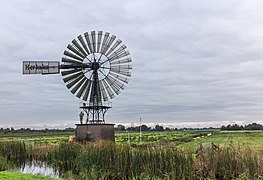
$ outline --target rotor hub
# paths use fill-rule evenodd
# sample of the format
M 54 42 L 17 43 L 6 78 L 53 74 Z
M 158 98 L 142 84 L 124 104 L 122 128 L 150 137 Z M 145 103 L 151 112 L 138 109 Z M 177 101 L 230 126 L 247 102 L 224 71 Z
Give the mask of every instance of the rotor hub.
M 93 62 L 91 66 L 91 70 L 95 70 L 96 71 L 100 68 L 100 64 L 97 62 Z

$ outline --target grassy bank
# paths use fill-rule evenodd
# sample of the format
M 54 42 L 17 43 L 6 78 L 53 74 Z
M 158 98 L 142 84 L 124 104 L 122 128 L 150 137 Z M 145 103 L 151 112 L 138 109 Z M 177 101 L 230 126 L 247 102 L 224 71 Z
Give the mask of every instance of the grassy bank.
M 27 174 L 22 173 L 18 172 L 2 171 L 0 171 L 0 179 L 5 180 L 54 180 L 54 178 L 49 178 L 51 177 L 37 175 Z

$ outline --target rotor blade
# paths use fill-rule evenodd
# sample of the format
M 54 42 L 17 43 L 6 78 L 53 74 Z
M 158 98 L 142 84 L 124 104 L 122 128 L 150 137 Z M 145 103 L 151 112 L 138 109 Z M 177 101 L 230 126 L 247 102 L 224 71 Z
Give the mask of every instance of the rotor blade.
M 77 90 L 81 87 L 81 85 L 82 85 L 86 78 L 81 77 L 80 79 L 79 78 L 77 82 L 78 82 L 77 85 L 71 90 L 71 93 L 75 94 Z M 83 75 L 84 76 L 84 75 Z M 82 78 L 82 79 L 81 78 Z M 81 80 L 80 80 L 81 79 Z M 79 82 L 78 81 L 79 81 Z
M 109 56 L 108 55 L 109 60 L 110 58 L 118 56 L 124 53 L 125 53 L 125 49 L 120 50 L 118 51 L 119 52 L 115 51 Z
M 87 56 L 87 55 L 85 51 L 78 42 L 77 40 L 76 42 L 75 38 L 73 41 L 72 39 L 72 42 L 76 47 L 79 51 L 81 51 L 83 55 Z
M 84 96 L 83 95 L 83 100 L 87 101 L 89 94 L 90 94 L 92 81 L 89 80 L 88 83 L 87 87 L 86 85 L 86 90 Z
M 119 53 L 121 54 L 116 54 L 114 53 L 108 58 L 110 62 L 124 57 L 129 55 L 130 54 L 129 51 L 125 51 L 123 52 Z
M 107 77 L 119 88 L 123 90 L 125 86 L 124 85 L 123 83 L 117 80 L 117 79 L 110 76 Z
M 90 52 L 82 36 L 80 35 L 79 34 L 78 38 L 81 44 L 86 51 L 87 54 L 90 54 Z
M 74 73 L 81 71 L 81 69 L 72 69 L 74 70 L 63 71 L 61 72 L 62 76 L 68 75 Z
M 95 31 L 92 31 L 91 34 L 91 43 L 93 50 L 93 52 L 96 52 L 96 36 Z
M 70 44 L 66 47 L 77 55 L 83 58 L 85 58 L 85 54 L 84 56 L 80 51 L 76 49 L 71 45 Z
M 113 65 L 112 64 L 111 69 L 122 70 L 128 70 L 132 69 L 132 65 L 114 65 L 116 66 Z
M 80 75 L 84 73 L 83 72 L 79 72 L 79 73 L 74 74 L 63 79 L 63 80 L 65 83 L 71 80 L 76 78 Z
M 126 78 L 122 76 L 114 74 L 111 72 L 109 72 L 108 76 L 114 77 L 115 78 L 121 81 L 122 82 L 123 82 L 127 84 L 128 82 L 128 78 Z
M 124 44 L 120 47 L 115 51 L 113 52 L 118 53 L 119 53 L 127 48 L 128 47 Z
M 94 51 L 93 49 L 90 41 L 89 34 L 87 31 L 85 34 L 84 32 L 84 36 L 86 40 L 86 42 L 88 46 L 91 53 L 95 52 Z
M 99 81 L 100 90 L 101 90 L 104 102 L 105 101 L 109 100 L 108 99 L 105 89 L 105 88 L 102 83 L 103 82 Z
M 68 56 L 74 59 L 80 60 L 82 63 L 83 59 L 84 58 L 81 58 L 73 54 L 68 51 L 64 51 L 64 55 Z
M 116 47 L 122 42 L 119 38 L 110 49 L 106 54 L 106 56 L 107 56 L 116 49 Z
M 125 85 L 117 80 L 117 79 L 110 76 L 108 76 L 109 80 L 111 80 L 113 83 L 114 84 L 119 88 L 123 90 L 125 86 L 123 86 Z
M 97 51 L 95 52 L 100 52 L 100 48 L 102 36 L 103 31 L 102 33 L 102 31 L 98 31 L 98 36 L 97 47 Z
M 124 50 L 127 48 L 126 45 L 122 45 L 122 46 L 118 48 L 118 49 L 114 51 L 110 54 L 109 52 L 107 56 L 108 57 L 110 57 L 114 55 L 115 54 L 120 54 L 126 51 Z
M 131 58 L 125 58 L 127 59 L 123 59 L 116 61 L 118 60 L 112 61 L 109 63 L 113 65 L 118 64 L 122 64 L 132 62 Z
M 114 94 L 105 80 L 106 79 L 102 79 L 102 82 L 107 92 L 111 99 L 115 97 L 115 95 Z
M 130 77 L 131 76 L 131 72 L 127 71 L 119 71 L 115 69 L 111 69 L 110 71 L 116 73 L 116 74 L 120 74 L 124 76 L 129 76 Z
M 88 84 L 88 83 L 90 80 L 86 78 L 85 79 L 84 77 L 85 81 L 83 85 L 79 91 L 76 96 L 79 98 L 81 97 L 84 91 Z
M 77 78 L 66 85 L 67 88 L 69 89 L 83 78 L 84 76 L 82 73 L 81 75 L 77 77 Z
M 65 62 L 74 64 L 78 63 L 79 64 L 83 64 L 79 61 L 78 61 L 71 59 L 63 57 L 62 58 L 62 62 Z
M 104 51 L 103 50 L 102 54 L 106 54 L 106 53 L 112 44 L 116 37 L 115 35 L 112 35 L 110 39 L 105 46 Z
M 104 50 L 106 46 L 106 44 L 108 40 L 110 33 L 106 32 L 104 36 L 101 48 L 99 52 L 101 53 L 105 51 Z
M 118 95 L 120 93 L 119 89 L 120 91 L 120 88 L 116 86 L 117 85 L 113 83 L 115 82 L 111 81 L 107 76 L 105 79 L 114 92 Z

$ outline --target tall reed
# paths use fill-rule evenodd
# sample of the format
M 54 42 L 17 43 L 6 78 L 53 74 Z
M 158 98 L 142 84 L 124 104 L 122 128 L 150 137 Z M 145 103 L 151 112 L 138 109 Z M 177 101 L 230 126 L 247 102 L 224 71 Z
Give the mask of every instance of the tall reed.
M 85 174 L 90 177 L 91 175 L 96 176 L 98 175 L 113 178 L 129 179 L 133 178 L 137 179 L 142 177 L 157 178 L 163 179 L 169 177 L 177 177 L 181 179 L 192 179 L 193 163 L 193 158 L 191 153 L 187 153 L 172 149 L 165 149 L 167 150 L 157 149 L 153 150 L 147 149 L 137 149 L 125 144 L 117 145 L 111 142 L 101 141 L 101 142 L 85 144 L 81 149 L 76 143 L 65 144 L 61 145 L 56 151 L 49 155 L 53 158 L 53 162 L 61 162 L 63 161 L 67 164 L 71 163 L 75 165 L 75 173 L 80 174 Z M 66 153 L 63 149 L 72 149 L 72 156 L 68 154 L 67 159 L 64 159 Z M 73 149 L 75 149 L 75 153 Z M 77 158 L 70 158 L 75 157 Z
M 7 170 L 9 166 L 6 159 L 4 157 L 0 156 L 0 171 L 2 171 Z
M 11 159 L 25 159 L 27 156 L 27 150 L 26 145 L 24 141 L 2 141 L 4 142 L 0 142 L 0 155 L 4 157 L 5 157 L 10 160 Z
M 250 179 L 255 179 L 262 178 L 263 172 L 263 156 L 262 152 L 254 150 L 248 147 L 242 148 L 239 146 L 229 145 L 231 146 L 221 148 L 216 150 L 211 148 L 205 150 L 200 154 L 199 154 L 195 161 L 194 165 L 197 172 L 197 176 L 204 177 L 209 177 L 217 179 L 235 179 L 244 176 Z
M 136 148 L 132 147 L 128 144 L 115 144 L 110 142 L 102 141 L 100 142 L 84 144 L 71 143 L 61 144 L 56 151 L 50 152 L 50 157 L 52 157 L 54 162 L 64 163 L 71 166 L 71 172 L 79 178 L 96 179 L 201 179 L 205 178 L 218 179 L 234 179 L 244 177 L 248 179 L 257 179 L 263 176 L 263 169 L 261 168 L 263 165 L 262 153 L 248 148 L 242 148 L 233 146 L 217 149 L 209 148 L 203 149 L 197 155 L 192 151 L 183 151 L 172 148 L 160 149 L 162 148 Z

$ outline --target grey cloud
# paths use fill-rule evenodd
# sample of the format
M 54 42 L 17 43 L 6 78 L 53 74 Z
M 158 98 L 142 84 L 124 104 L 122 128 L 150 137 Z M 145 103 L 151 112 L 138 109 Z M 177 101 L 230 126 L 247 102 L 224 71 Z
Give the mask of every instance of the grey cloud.
M 108 31 L 124 41 L 130 50 L 133 61 L 133 67 L 132 78 L 124 91 L 112 101 L 113 108 L 107 112 L 107 121 L 116 123 L 120 122 L 128 124 L 135 122 L 141 117 L 148 123 L 155 123 L 187 125 L 217 125 L 229 122 L 261 122 L 263 114 L 261 110 L 263 101 L 261 80 L 263 75 L 261 70 L 263 55 L 262 33 L 263 29 L 262 23 L 263 15 L 261 9 L 262 1 L 241 1 L 237 0 L 225 1 L 195 1 L 191 0 L 181 1 L 138 1 L 101 1 L 59 1 L 15 1 L 2 2 L 0 9 L 1 16 L 0 23 L 0 38 L 1 42 L 0 49 L 0 125 L 16 125 L 35 126 L 40 125 L 61 126 L 77 123 L 78 117 L 80 100 L 70 93 L 65 86 L 60 75 L 42 76 L 21 76 L 21 60 L 60 60 L 64 50 L 71 40 L 87 31 L 98 30 Z

